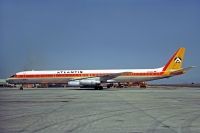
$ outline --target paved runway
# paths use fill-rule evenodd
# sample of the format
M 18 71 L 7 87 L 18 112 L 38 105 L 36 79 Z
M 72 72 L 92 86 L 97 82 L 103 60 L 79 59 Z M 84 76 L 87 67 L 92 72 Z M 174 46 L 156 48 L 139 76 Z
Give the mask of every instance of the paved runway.
M 40 89 L 26 89 L 22 91 L 16 89 L 0 88 L 0 132 L 3 133 L 76 133 L 200 133 L 200 88 L 165 88 L 135 89 L 125 88 L 127 89 L 112 89 L 99 91 L 86 89 L 64 89 L 60 88 Z

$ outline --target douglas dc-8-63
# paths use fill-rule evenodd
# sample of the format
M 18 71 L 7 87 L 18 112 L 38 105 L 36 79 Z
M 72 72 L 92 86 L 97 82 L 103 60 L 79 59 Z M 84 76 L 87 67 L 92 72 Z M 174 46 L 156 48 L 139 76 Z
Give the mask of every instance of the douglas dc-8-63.
M 169 60 L 166 64 L 165 66 L 159 68 L 149 69 L 119 69 L 97 70 L 61 70 L 39 71 L 27 71 L 19 72 L 14 75 L 13 75 L 7 79 L 7 82 L 11 84 L 18 84 L 22 85 L 27 84 L 67 84 L 68 86 L 81 87 L 91 87 L 97 89 L 103 89 L 103 84 L 106 84 L 111 85 L 114 83 L 119 83 L 130 82 L 139 84 L 139 85 L 147 81 L 157 80 L 183 74 L 187 71 L 193 67 L 182 68 L 182 65 L 184 60 L 185 48 L 179 48 Z

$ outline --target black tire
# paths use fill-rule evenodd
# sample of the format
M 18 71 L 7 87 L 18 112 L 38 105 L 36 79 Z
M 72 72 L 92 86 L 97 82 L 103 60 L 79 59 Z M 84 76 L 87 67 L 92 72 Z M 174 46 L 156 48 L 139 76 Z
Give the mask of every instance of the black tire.
M 23 90 L 23 87 L 21 85 L 20 90 Z
M 101 86 L 95 86 L 95 88 L 93 89 L 98 90 L 103 90 L 103 87 Z
M 99 90 L 103 90 L 103 87 L 101 86 L 99 86 Z
M 140 88 L 147 88 L 147 86 L 145 85 L 140 85 Z
M 100 88 L 97 86 L 96 85 L 94 89 L 97 90 Z

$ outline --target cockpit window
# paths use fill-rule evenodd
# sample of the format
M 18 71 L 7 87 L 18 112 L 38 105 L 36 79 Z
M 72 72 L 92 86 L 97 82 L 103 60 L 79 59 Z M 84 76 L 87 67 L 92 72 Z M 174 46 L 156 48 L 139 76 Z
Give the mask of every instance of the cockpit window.
M 16 77 L 16 75 L 12 75 L 12 76 L 9 77 L 11 78 Z

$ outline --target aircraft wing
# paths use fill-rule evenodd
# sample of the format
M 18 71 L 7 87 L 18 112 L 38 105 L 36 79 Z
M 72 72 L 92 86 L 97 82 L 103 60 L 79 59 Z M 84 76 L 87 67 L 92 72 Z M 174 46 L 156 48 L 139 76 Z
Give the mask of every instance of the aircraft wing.
M 101 81 L 106 82 L 108 80 L 115 78 L 124 74 L 130 73 L 132 72 L 120 72 L 122 73 L 117 73 L 107 74 L 99 76 L 95 76 L 94 78 L 94 76 L 82 78 L 78 78 L 70 79 L 70 81 L 80 80 L 87 79 L 91 80 L 94 79 L 99 79 Z
M 122 72 L 120 73 L 106 74 L 107 75 L 100 76 L 100 81 L 105 81 L 115 78 L 119 76 L 122 76 L 123 74 L 127 74 L 132 72 Z

